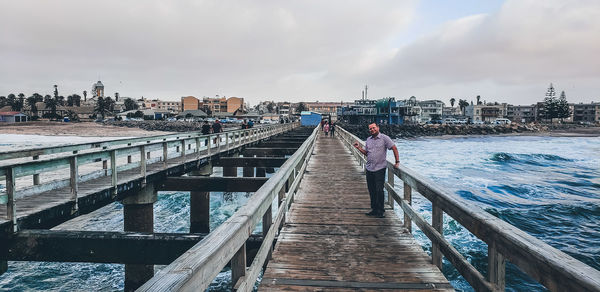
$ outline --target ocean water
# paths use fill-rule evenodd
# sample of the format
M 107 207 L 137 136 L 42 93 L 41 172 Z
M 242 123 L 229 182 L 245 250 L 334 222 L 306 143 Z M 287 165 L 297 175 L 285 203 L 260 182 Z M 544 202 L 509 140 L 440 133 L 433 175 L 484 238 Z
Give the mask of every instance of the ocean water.
M 490 213 L 600 271 L 600 137 L 577 137 L 493 136 L 443 139 L 428 138 L 409 140 L 396 140 L 402 163 L 458 196 L 478 205 Z M 444 220 L 444 235 L 484 276 L 487 269 L 487 246 L 446 214 Z M 507 267 L 507 291 L 545 291 L 545 289 L 509 263 Z M 472 291 L 469 285 L 448 262 L 444 261 L 443 272 L 457 290 Z M 413 195 L 414 206 L 428 221 L 431 217 L 431 203 L 419 195 Z M 419 230 L 414 235 L 429 253 L 431 247 L 429 240 Z M 413 225 L 413 230 L 419 229 Z
M 494 215 L 595 268 L 600 269 L 600 166 L 600 138 L 512 137 L 489 137 L 396 140 L 402 163 L 422 174 L 453 193 L 477 204 Z M 0 290 L 19 291 L 43 290 L 50 291 L 111 291 L 123 289 L 123 265 L 112 264 L 9 262 L 9 271 L 0 277 Z M 154 208 L 155 232 L 186 232 L 189 228 L 189 195 L 184 192 L 160 192 Z M 444 221 L 444 234 L 461 253 L 481 271 L 485 271 L 487 263 L 487 246 L 446 215 Z M 92 213 L 82 216 L 57 227 L 57 229 L 119 231 L 123 229 L 122 206 L 118 203 L 113 203 Z M 211 198 L 211 229 L 215 228 L 229 217 L 249 199 L 250 193 L 212 193 Z M 507 268 L 507 289 L 513 291 L 543 291 L 543 288 L 509 264 Z M 14 138 L 10 142 L 2 138 L 2 149 L 22 148 L 33 143 L 48 146 L 65 142 L 61 141 L 42 142 L 38 139 Z M 457 290 L 471 291 L 470 285 L 445 261 L 443 271 Z M 225 269 L 212 283 L 210 291 L 230 291 L 230 272 Z M 413 195 L 414 206 L 425 218 L 430 219 L 431 207 L 428 201 L 418 195 Z M 430 250 L 430 241 L 414 226 L 415 235 L 426 251 Z M 215 168 L 215 176 L 220 176 L 220 168 Z M 255 232 L 261 231 L 259 225 Z

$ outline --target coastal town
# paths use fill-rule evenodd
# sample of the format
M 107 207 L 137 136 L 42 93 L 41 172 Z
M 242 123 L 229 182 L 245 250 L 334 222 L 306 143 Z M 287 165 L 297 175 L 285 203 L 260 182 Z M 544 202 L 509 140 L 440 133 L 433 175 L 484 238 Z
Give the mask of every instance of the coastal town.
M 81 96 L 75 93 L 66 97 L 59 94 L 58 85 L 54 85 L 54 95 L 43 95 L 35 93 L 27 98 L 23 93 L 0 96 L 0 123 L 18 123 L 39 120 L 54 120 L 66 122 L 84 121 L 127 120 L 207 121 L 212 122 L 218 120 L 225 123 L 241 123 L 245 120 L 260 123 L 282 123 L 298 120 L 302 113 L 318 113 L 325 119 L 353 124 L 362 124 L 369 122 L 392 125 L 441 124 L 470 124 L 481 125 L 485 124 L 568 123 L 591 125 L 600 124 L 600 102 L 568 103 L 564 90 L 557 98 L 557 91 L 551 83 L 545 94 L 541 94 L 537 103 L 526 105 L 514 105 L 499 101 L 489 101 L 478 95 L 471 100 L 450 98 L 448 104 L 438 99 L 427 99 L 421 100 L 414 96 L 404 99 L 394 97 L 368 98 L 366 85 L 360 98 L 353 101 L 304 101 L 300 102 L 278 101 L 261 101 L 253 106 L 244 101 L 243 97 L 223 96 L 207 97 L 183 96 L 178 100 L 165 100 L 145 97 L 135 98 L 122 96 L 117 92 L 110 96 L 106 94 L 104 85 L 100 80 L 93 84 L 89 93 L 84 89 Z

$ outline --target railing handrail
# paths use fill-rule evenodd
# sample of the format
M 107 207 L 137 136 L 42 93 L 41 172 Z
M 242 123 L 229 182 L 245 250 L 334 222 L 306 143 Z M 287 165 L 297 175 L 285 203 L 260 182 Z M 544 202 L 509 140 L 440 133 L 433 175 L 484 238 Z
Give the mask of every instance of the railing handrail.
M 264 183 L 241 208 L 200 242 L 190 249 L 169 265 L 163 269 L 136 291 L 204 291 L 218 274 L 234 256 L 238 252 L 243 250 L 244 244 L 256 225 L 266 213 L 271 211 L 271 206 L 275 197 L 285 191 L 286 183 L 289 189 L 282 201 L 277 213 L 276 219 L 270 227 L 264 239 L 258 254 L 246 274 L 248 276 L 240 280 L 237 284 L 238 291 L 251 291 L 270 248 L 279 225 L 285 217 L 286 212 L 307 162 L 310 157 L 318 132 L 316 127 L 311 135 L 268 181 Z M 289 179 L 294 180 L 290 188 Z M 301 166 L 301 171 L 296 169 Z
M 184 133 L 176 135 L 167 135 L 155 136 L 151 139 L 143 138 L 123 139 L 103 141 L 102 144 L 108 144 L 104 146 L 94 142 L 83 144 L 57 146 L 55 147 L 38 148 L 41 149 L 65 149 L 69 147 L 84 147 L 78 150 L 93 149 L 84 153 L 80 153 L 76 150 L 71 149 L 64 151 L 51 153 L 53 154 L 60 153 L 66 153 L 56 157 L 49 157 L 36 160 L 24 161 L 18 161 L 0 165 L 0 176 L 5 175 L 5 169 L 12 167 L 21 167 L 31 165 L 60 161 L 67 161 L 73 157 L 84 157 L 116 150 L 120 157 L 124 155 L 123 151 L 137 148 L 142 145 L 147 146 L 153 146 L 167 142 L 168 143 L 199 138 L 197 139 L 210 139 L 226 135 L 248 132 L 258 130 L 263 130 L 267 131 L 271 128 L 281 127 L 277 125 L 271 125 L 269 126 L 247 129 L 229 131 L 204 135 L 199 132 L 188 133 Z M 29 153 L 29 148 L 28 150 L 14 151 L 13 152 Z M 87 147 L 87 145 L 101 145 L 97 147 Z M 111 145 L 116 145 L 116 147 L 104 148 Z M 28 154 L 20 157 L 26 157 L 31 156 Z M 65 154 L 69 151 L 77 152 Z M 16 176 L 21 176 L 18 172 Z
M 186 139 L 219 134 L 220 133 L 215 133 L 207 135 L 202 134 L 201 131 L 192 131 L 179 133 L 130 138 L 124 138 L 96 141 L 98 142 L 87 142 L 70 144 L 66 144 L 54 146 L 35 147 L 22 150 L 11 150 L 0 153 L 0 162 L 5 160 L 30 157 L 34 156 L 55 154 L 68 152 L 71 151 L 79 151 L 89 149 L 93 149 L 101 147 L 106 147 L 114 145 L 145 142 L 164 139 L 168 139 L 186 136 Z M 244 131 L 247 129 L 227 129 L 221 133 L 230 133 Z M 268 125 L 266 126 L 259 126 L 250 129 L 257 129 L 278 126 L 276 125 Z
M 429 224 L 411 208 L 411 202 L 401 198 L 393 188 L 393 183 L 386 183 L 386 189 L 392 194 L 394 199 L 415 222 L 432 242 L 434 258 L 436 246 L 448 259 L 476 290 L 504 290 L 504 281 L 496 276 L 504 277 L 504 258 L 509 260 L 527 274 L 552 291 L 600 291 L 600 272 L 582 262 L 492 215 L 476 205 L 441 188 L 431 181 L 403 165 L 396 169 L 392 166 L 395 164 L 388 160 L 387 167 L 394 175 L 402 180 L 409 191 L 412 187 L 432 203 L 433 214 L 432 218 L 433 224 Z M 474 235 L 488 244 L 488 255 L 489 259 L 488 272 L 497 273 L 487 280 L 444 239 L 441 225 L 443 213 L 439 213 L 436 219 L 436 208 L 440 209 L 462 225 Z M 351 146 L 355 140 L 364 146 L 364 142 L 341 127 L 337 127 L 345 143 L 362 162 L 367 160 Z M 459 268 L 456 264 L 464 266 Z

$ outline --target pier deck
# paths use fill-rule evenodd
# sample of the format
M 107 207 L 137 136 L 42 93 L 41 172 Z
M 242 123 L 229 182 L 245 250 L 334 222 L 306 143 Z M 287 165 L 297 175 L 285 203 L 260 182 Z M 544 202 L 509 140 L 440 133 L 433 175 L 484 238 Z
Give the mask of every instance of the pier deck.
M 437 267 L 431 263 L 430 257 L 403 226 L 400 220 L 393 211 L 388 209 L 385 218 L 376 218 L 364 216 L 370 209 L 370 205 L 365 176 L 353 157 L 337 138 L 333 138 L 321 136 L 318 140 L 313 155 L 288 215 L 289 217 L 280 233 L 273 255 L 266 269 L 258 291 L 374 291 L 412 290 L 427 291 L 453 291 L 452 287 Z

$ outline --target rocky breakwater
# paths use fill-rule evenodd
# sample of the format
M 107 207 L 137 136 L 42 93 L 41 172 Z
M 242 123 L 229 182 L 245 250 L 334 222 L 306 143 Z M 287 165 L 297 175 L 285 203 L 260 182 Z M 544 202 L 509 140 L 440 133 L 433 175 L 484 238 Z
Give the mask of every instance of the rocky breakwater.
M 133 128 L 138 128 L 149 131 L 181 132 L 200 131 L 202 126 L 202 122 L 175 121 L 163 121 L 147 120 L 145 121 L 107 121 L 103 123 L 106 125 Z M 239 125 L 234 125 L 224 124 L 224 129 L 226 130 L 240 128 Z
M 380 131 L 393 138 L 409 138 L 427 136 L 460 135 L 489 135 L 547 131 L 549 127 L 535 124 L 521 124 L 499 125 L 445 125 L 434 124 L 430 125 L 380 125 Z M 367 125 L 355 125 L 343 124 L 342 127 L 360 138 L 365 139 L 369 135 Z

